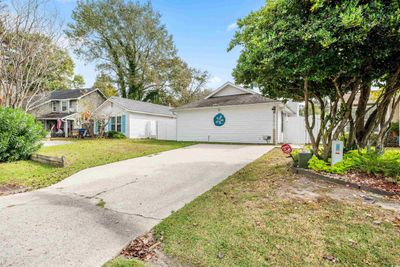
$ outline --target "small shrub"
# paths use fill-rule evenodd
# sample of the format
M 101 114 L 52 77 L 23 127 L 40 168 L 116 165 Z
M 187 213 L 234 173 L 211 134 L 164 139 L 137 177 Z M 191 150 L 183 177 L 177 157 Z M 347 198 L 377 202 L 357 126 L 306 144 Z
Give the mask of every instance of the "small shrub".
M 372 175 L 383 175 L 389 177 L 395 177 L 399 182 L 400 174 L 400 151 L 391 150 L 387 150 L 383 155 L 379 155 L 374 151 L 368 152 L 364 150 L 360 152 L 356 150 L 352 150 L 345 154 L 342 161 L 332 166 L 314 156 L 312 158 L 309 162 L 309 168 L 318 171 L 337 174 L 344 174 L 350 170 L 358 171 Z
M 314 155 L 310 160 L 308 163 L 309 168 L 310 168 L 316 171 L 320 171 L 329 173 L 340 174 L 345 174 L 351 167 L 351 163 L 348 161 L 344 160 L 332 166 L 324 161 L 319 159 Z
M 35 121 L 35 118 L 31 115 L 19 109 L 5 108 L 0 108 L 0 161 L 14 161 L 29 158 L 31 154 L 39 149 L 41 145 L 40 140 L 46 136 L 46 132 L 41 123 Z
M 110 131 L 107 133 L 107 137 L 109 138 L 116 139 L 125 139 L 126 137 L 125 135 L 117 131 Z

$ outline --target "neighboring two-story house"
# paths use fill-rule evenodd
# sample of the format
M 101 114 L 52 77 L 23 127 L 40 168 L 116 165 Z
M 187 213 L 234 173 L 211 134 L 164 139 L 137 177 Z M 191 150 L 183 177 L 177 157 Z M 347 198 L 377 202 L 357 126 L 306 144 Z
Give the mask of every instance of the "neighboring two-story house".
M 73 130 L 77 130 L 82 127 L 82 123 L 85 119 L 84 118 L 90 114 L 104 102 L 107 98 L 97 89 L 74 89 L 72 90 L 57 90 L 50 92 L 35 103 L 29 110 L 36 118 L 37 120 L 42 121 L 44 126 L 47 131 L 50 131 L 52 136 L 62 136 L 66 137 L 71 136 Z

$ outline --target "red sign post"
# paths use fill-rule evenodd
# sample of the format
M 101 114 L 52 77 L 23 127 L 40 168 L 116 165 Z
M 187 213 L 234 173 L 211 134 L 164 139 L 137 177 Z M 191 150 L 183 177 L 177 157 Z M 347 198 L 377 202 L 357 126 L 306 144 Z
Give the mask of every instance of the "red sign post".
M 290 154 L 291 153 L 293 149 L 292 148 L 289 144 L 283 144 L 281 147 L 282 152 L 286 154 Z

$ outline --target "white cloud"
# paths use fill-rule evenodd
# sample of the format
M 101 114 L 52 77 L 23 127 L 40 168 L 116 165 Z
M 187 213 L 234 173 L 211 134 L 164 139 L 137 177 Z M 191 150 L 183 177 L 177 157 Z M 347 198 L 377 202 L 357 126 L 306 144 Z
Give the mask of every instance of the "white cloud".
M 221 78 L 217 76 L 213 76 L 210 80 L 210 83 L 218 83 L 222 82 L 222 79 Z
M 227 31 L 231 31 L 237 29 L 238 27 L 236 23 L 236 22 L 229 24 L 227 28 Z
M 213 76 L 209 79 L 208 86 L 210 89 L 214 89 L 220 86 L 222 82 L 222 79 L 220 77 L 216 76 Z

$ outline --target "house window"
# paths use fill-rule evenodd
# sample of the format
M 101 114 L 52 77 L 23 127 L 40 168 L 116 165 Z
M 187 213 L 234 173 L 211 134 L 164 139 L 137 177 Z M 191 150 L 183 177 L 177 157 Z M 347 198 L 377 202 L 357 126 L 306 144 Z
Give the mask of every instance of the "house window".
M 67 112 L 68 110 L 68 102 L 66 101 L 61 101 L 61 112 Z
M 116 119 L 116 131 L 121 132 L 121 120 L 122 122 L 121 116 L 117 116 Z
M 56 112 L 57 110 L 56 102 L 54 100 L 52 103 L 51 101 L 52 108 L 52 112 Z
M 110 117 L 110 127 L 109 129 L 113 131 L 123 132 L 122 131 L 122 117 L 120 116 L 112 116 L 114 117 Z
M 281 131 L 283 134 L 284 130 L 284 122 L 285 116 L 284 112 L 281 112 Z
M 110 128 L 111 130 L 115 130 L 115 117 L 111 117 L 110 120 Z

